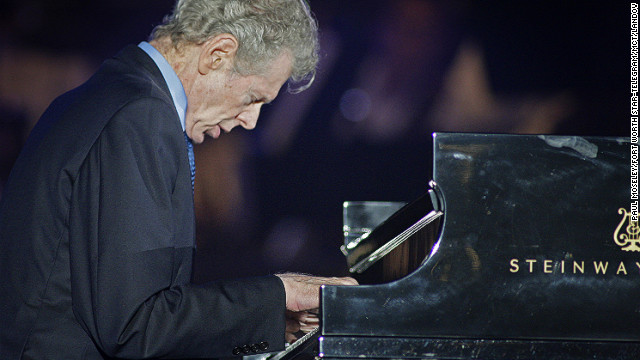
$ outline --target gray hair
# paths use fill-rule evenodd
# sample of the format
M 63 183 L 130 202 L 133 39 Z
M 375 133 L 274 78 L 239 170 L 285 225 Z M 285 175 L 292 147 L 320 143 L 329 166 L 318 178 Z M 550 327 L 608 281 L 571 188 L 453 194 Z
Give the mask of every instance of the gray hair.
M 289 85 L 291 92 L 299 92 L 309 87 L 314 80 L 318 58 L 318 43 L 317 24 L 305 0 L 178 0 L 172 14 L 165 17 L 163 23 L 153 30 L 151 39 L 170 37 L 175 48 L 185 43 L 200 44 L 219 34 L 228 33 L 236 37 L 239 45 L 234 66 L 235 71 L 242 75 L 260 74 L 277 58 L 285 52 L 289 51 L 293 64 L 291 80 L 296 83 L 307 81 L 293 90 Z

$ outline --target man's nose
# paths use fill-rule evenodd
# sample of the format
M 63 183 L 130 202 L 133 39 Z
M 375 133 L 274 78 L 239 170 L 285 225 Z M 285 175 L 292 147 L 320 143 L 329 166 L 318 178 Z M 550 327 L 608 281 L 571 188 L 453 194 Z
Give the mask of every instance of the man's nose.
M 262 104 L 252 104 L 249 109 L 246 110 L 242 115 L 240 119 L 241 126 L 246 129 L 250 130 L 254 129 L 257 123 L 259 116 Z

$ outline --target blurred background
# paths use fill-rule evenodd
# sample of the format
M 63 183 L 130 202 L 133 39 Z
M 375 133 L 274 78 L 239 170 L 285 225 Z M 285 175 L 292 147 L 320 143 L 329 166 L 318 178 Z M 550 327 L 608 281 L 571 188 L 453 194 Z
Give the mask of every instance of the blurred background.
M 282 91 L 276 102 L 265 107 L 255 131 L 238 130 L 196 147 L 196 207 L 198 232 L 195 280 L 199 282 L 230 276 L 251 276 L 286 270 L 330 276 L 346 274 L 345 260 L 339 250 L 342 240 L 342 202 L 349 200 L 410 201 L 426 191 L 431 171 L 431 134 L 436 131 L 556 134 L 601 136 L 629 136 L 629 74 L 630 14 L 627 2 L 542 1 L 308 0 L 320 23 L 321 60 L 315 85 L 297 96 Z M 0 190 L 32 126 L 53 98 L 85 81 L 103 61 L 128 44 L 141 42 L 172 8 L 174 0 L 4 0 L 0 17 Z

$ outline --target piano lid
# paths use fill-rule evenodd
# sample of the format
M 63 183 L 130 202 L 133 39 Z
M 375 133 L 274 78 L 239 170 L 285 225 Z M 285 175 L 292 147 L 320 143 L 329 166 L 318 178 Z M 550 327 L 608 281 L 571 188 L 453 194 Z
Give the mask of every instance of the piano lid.
M 587 138 L 550 136 L 436 133 L 434 137 L 434 189 L 440 200 L 443 215 L 440 237 L 431 254 L 414 273 L 395 281 L 383 284 L 352 287 L 326 286 L 321 293 L 322 335 L 327 338 L 345 336 L 361 339 L 366 336 L 406 338 L 511 339 L 515 341 L 544 341 L 639 342 L 640 338 L 640 245 L 637 223 L 629 224 L 630 198 L 630 142 L 624 138 Z

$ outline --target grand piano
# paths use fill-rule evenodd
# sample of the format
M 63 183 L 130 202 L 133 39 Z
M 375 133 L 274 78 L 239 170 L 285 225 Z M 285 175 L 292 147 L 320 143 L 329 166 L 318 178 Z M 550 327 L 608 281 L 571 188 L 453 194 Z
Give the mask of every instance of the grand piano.
M 630 190 L 630 143 L 628 138 L 589 138 L 565 136 L 506 135 L 435 133 L 433 140 L 433 177 L 423 196 L 408 203 L 345 202 L 345 243 L 342 248 L 353 276 L 360 280 L 361 286 L 326 286 L 321 289 L 320 328 L 273 358 L 278 359 L 520 359 L 640 359 L 640 226 L 632 218 Z

